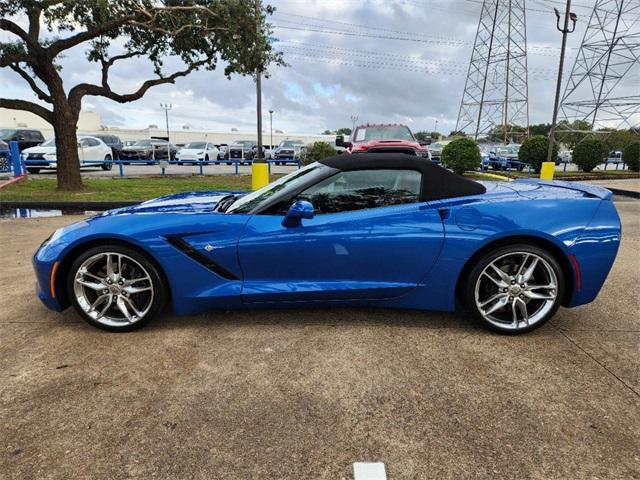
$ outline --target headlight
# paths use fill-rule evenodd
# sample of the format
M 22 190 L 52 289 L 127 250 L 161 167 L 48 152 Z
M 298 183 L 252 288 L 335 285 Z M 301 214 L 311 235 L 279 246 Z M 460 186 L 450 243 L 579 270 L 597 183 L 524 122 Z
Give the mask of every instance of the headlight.
M 199 153 L 198 151 L 196 155 L 203 155 L 204 153 L 204 151 L 200 151 Z

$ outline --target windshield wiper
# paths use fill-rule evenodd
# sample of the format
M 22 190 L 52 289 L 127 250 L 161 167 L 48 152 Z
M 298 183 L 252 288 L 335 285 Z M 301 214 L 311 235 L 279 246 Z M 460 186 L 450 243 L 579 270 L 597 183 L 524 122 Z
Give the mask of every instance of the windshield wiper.
M 234 203 L 237 196 L 238 195 L 230 194 L 225 196 L 218 202 L 218 203 L 214 211 L 222 212 L 223 213 Z

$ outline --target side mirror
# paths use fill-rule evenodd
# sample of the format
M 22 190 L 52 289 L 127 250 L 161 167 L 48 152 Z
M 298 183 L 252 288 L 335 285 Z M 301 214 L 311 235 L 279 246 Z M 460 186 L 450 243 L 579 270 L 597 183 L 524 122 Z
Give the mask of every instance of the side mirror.
M 310 202 L 303 200 L 298 200 L 292 204 L 282 222 L 282 226 L 289 228 L 300 226 L 302 219 L 312 219 L 314 216 L 314 207 Z
M 337 137 L 336 135 L 336 140 L 335 142 L 337 147 L 341 147 L 348 148 L 352 146 L 352 143 L 344 140 L 344 136 L 342 135 L 338 135 Z

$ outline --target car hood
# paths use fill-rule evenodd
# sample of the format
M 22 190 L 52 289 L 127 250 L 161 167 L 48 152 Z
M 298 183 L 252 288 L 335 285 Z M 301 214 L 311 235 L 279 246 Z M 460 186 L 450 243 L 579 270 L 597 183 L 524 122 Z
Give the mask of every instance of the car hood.
M 236 195 L 244 194 L 247 192 L 239 192 L 218 191 L 214 192 L 184 192 L 165 196 L 149 200 L 135 205 L 107 211 L 98 215 L 97 217 L 105 217 L 119 215 L 144 214 L 169 213 L 204 213 L 211 214 L 221 199 L 231 194 Z
M 371 140 L 360 142 L 354 143 L 354 148 L 356 149 L 364 147 L 366 148 L 383 147 L 409 147 L 420 150 L 426 149 L 417 142 L 413 142 L 405 140 L 397 140 L 392 139 L 388 140 Z
M 191 148 L 187 149 L 188 148 L 183 148 L 179 150 L 178 153 L 183 154 L 194 154 L 202 152 L 203 152 L 207 149 L 203 148 L 195 149 Z
M 150 150 L 154 147 L 148 146 L 126 146 L 121 149 L 124 151 L 139 151 Z
M 48 154 L 55 154 L 56 152 L 56 147 L 54 146 L 36 146 L 34 147 L 27 148 L 22 151 L 22 152 L 27 154 L 31 153 Z

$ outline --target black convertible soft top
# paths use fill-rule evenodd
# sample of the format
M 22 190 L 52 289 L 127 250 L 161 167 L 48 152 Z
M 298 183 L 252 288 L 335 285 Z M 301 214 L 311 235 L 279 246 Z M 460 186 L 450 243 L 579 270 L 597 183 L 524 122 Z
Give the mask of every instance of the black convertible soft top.
M 440 166 L 434 164 L 426 158 L 400 153 L 363 153 L 361 154 L 345 154 L 324 158 L 320 163 L 342 171 L 360 170 L 367 169 L 414 170 L 422 172 L 421 201 L 426 201 L 482 194 L 487 190 L 482 184 L 458 175 Z

